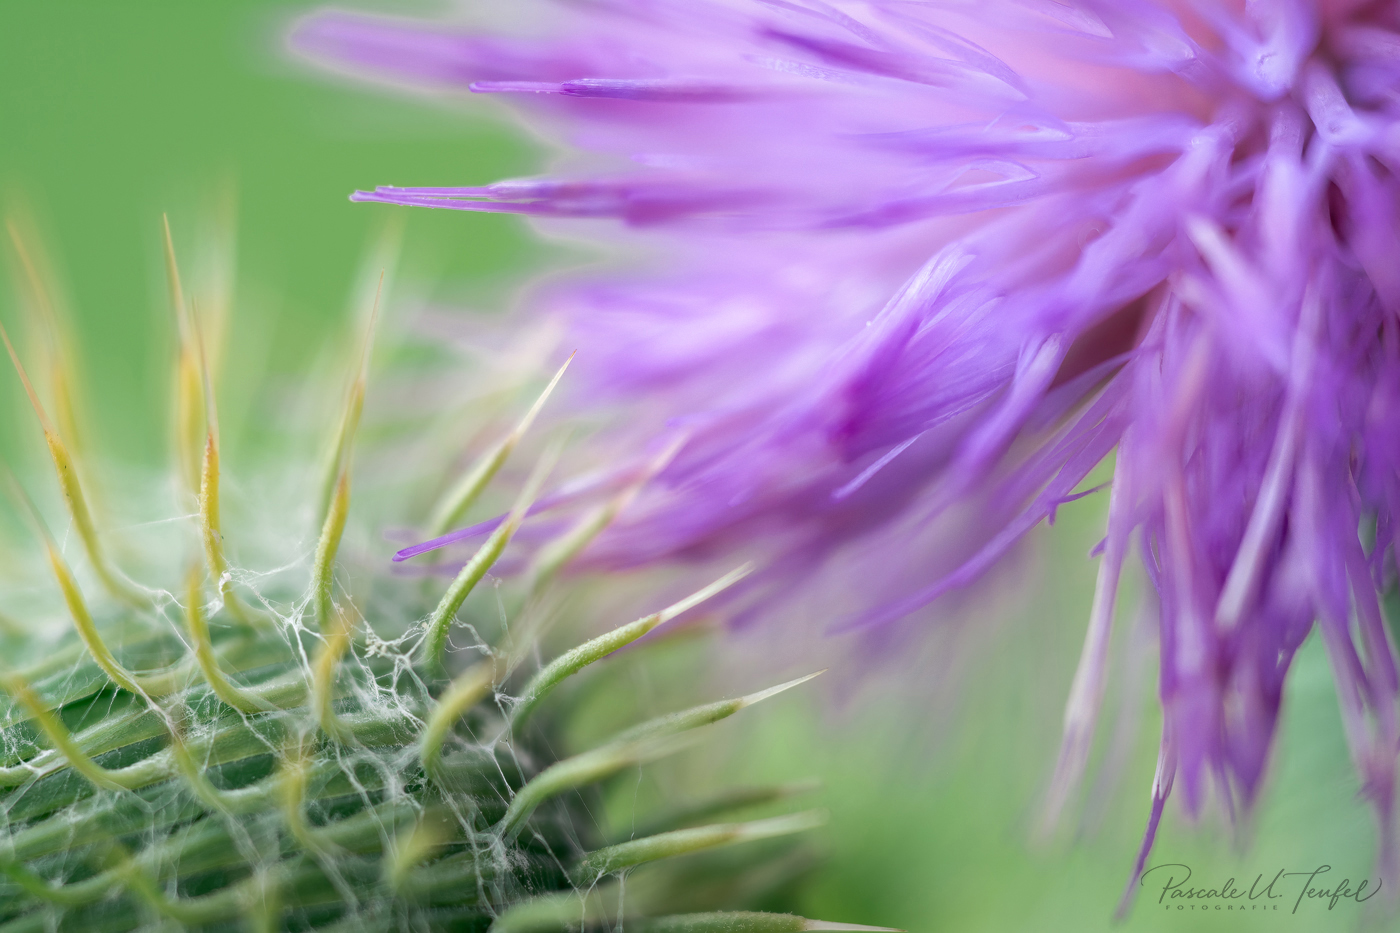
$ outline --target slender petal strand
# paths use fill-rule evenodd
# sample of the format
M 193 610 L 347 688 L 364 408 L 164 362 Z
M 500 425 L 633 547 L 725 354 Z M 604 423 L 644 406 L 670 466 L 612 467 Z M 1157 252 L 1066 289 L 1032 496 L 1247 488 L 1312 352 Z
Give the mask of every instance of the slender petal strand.
M 569 230 L 648 244 L 652 265 L 560 279 L 537 297 L 573 328 L 581 384 L 591 403 L 627 407 L 617 449 L 667 420 L 686 431 L 686 445 L 581 558 L 595 566 L 622 566 L 762 545 L 766 561 L 735 597 L 754 607 L 826 572 L 838 551 L 877 560 L 888 581 L 831 627 L 874 631 L 981 574 L 1033 525 L 1053 514 L 1110 451 L 1117 458 L 1101 580 L 1052 798 L 1057 809 L 1088 758 L 1120 565 L 1136 551 L 1157 596 L 1164 736 L 1140 868 L 1171 790 L 1194 812 L 1211 792 L 1235 809 L 1252 805 L 1266 771 L 1291 658 L 1316 627 L 1332 661 L 1351 755 L 1381 828 L 1381 866 L 1394 880 L 1398 665 L 1378 596 L 1396 585 L 1400 450 L 1400 5 L 1374 0 L 1092 0 L 913 3 L 902 0 L 599 0 L 546 6 L 542 33 L 492 36 L 447 22 L 417 23 L 324 11 L 300 22 L 290 40 L 298 51 L 348 72 L 434 91 L 492 93 L 589 160 L 546 177 L 468 188 L 380 188 L 354 197 L 410 205 L 530 214 Z

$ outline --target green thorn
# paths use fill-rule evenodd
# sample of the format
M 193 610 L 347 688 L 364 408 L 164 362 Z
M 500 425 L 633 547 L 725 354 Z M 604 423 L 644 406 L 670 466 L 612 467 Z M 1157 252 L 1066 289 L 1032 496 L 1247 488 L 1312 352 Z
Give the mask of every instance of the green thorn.
M 688 737 L 671 736 L 662 739 L 609 744 L 555 763 L 535 776 L 516 793 L 497 827 L 497 832 L 504 838 L 512 838 L 517 835 L 532 812 L 545 801 L 561 793 L 599 781 L 626 768 L 647 763 L 677 752 L 693 744 Z
M 350 486 L 348 472 L 343 471 L 339 478 L 318 540 L 313 563 L 313 604 L 318 630 L 327 632 L 335 611 L 333 600 L 334 564 L 348 515 Z
M 498 827 L 498 832 L 506 838 L 515 835 L 533 810 L 547 799 L 565 791 L 598 781 L 625 768 L 652 761 L 680 750 L 688 745 L 683 733 L 723 719 L 747 707 L 813 678 L 821 671 L 747 696 L 704 705 L 656 718 L 625 731 L 600 747 L 554 764 L 538 774 L 521 788 L 511 802 Z
M 644 863 L 739 843 L 799 833 L 822 825 L 828 820 L 825 811 L 813 810 L 799 813 L 741 823 L 727 823 L 676 830 L 625 842 L 599 849 L 587 854 L 569 874 L 573 882 L 585 887 L 608 875 Z
M 425 771 L 431 776 L 436 774 L 443 743 L 454 723 L 488 694 L 501 672 L 502 666 L 497 658 L 477 663 L 456 678 L 440 696 L 426 722 L 421 736 L 420 757 Z
M 347 474 L 354 441 L 362 414 L 367 384 L 369 359 L 373 345 L 385 272 L 381 272 L 372 308 L 361 345 L 359 358 L 354 378 L 349 389 L 325 471 L 318 500 L 319 506 L 318 516 L 324 524 L 333 508 L 333 502 L 343 477 Z
M 772 697 L 811 680 L 825 672 L 825 669 L 745 696 L 702 705 L 674 713 L 660 716 L 620 733 L 613 741 L 622 743 L 646 741 L 677 734 L 722 720 L 745 708 Z
M 753 564 L 745 564 L 716 581 L 665 609 L 619 627 L 570 650 L 542 669 L 528 682 L 511 714 L 511 725 L 516 728 L 528 717 L 542 699 L 564 680 L 590 664 L 635 641 L 653 630 L 721 592 L 752 572 Z
M 124 579 L 110 563 L 103 549 L 71 454 L 49 419 L 12 344 L 5 328 L 0 323 L 0 338 L 22 383 L 29 402 L 39 420 L 64 499 L 75 529 L 97 576 L 113 596 L 135 607 L 144 608 L 150 605 L 149 598 Z
M 561 445 L 557 443 L 551 445 L 540 459 L 519 495 L 508 517 L 481 546 L 457 575 L 430 617 L 424 642 L 424 660 L 429 667 L 441 669 L 449 630 L 457 611 L 470 593 L 496 562 L 519 527 L 559 457 Z
M 673 809 L 645 822 L 635 830 L 635 836 L 648 836 L 663 832 L 694 826 L 727 814 L 780 802 L 799 796 L 817 792 L 822 786 L 819 780 L 812 779 L 783 785 L 737 788 L 731 789 L 691 805 Z
M 427 526 L 428 538 L 439 537 L 468 510 L 503 465 L 531 426 L 574 358 L 572 353 L 555 374 L 529 410 L 508 436 L 479 459 L 437 506 Z

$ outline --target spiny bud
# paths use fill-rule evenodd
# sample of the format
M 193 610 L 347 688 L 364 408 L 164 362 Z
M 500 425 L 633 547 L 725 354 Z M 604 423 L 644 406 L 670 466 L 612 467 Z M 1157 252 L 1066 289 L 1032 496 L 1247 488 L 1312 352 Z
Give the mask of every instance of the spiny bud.
M 724 590 L 749 571 L 742 567 L 672 605 L 592 639 L 533 670 L 533 640 L 508 634 L 468 665 L 449 646 L 463 601 L 498 561 L 544 485 L 560 448 L 553 444 L 521 489 L 511 513 L 439 596 L 429 592 L 368 618 L 346 593 L 372 590 L 375 579 L 339 588 L 337 555 L 347 526 L 353 522 L 351 464 L 366 387 L 374 314 L 347 392 L 315 518 L 320 528 L 302 589 L 252 585 L 258 576 L 238 570 L 219 517 L 219 437 L 214 392 L 195 305 L 186 306 L 167 226 L 167 254 L 180 334 L 178 427 L 177 479 L 198 499 L 199 547 L 170 589 L 131 581 L 112 561 L 86 502 L 72 453 L 46 414 L 5 331 L 0 331 L 40 421 L 73 526 L 101 592 L 87 592 L 17 480 L 15 494 L 31 518 L 71 624 L 58 644 L 20 618 L 0 673 L 0 931 L 251 930 L 558 930 L 610 916 L 676 933 L 772 933 L 840 928 L 786 915 L 737 912 L 667 916 L 665 888 L 644 899 L 615 895 L 606 910 L 594 902 L 627 870 L 682 854 L 807 831 L 824 821 L 820 811 L 701 826 L 661 821 L 653 833 L 609 844 L 578 796 L 615 773 L 666 756 L 702 739 L 704 727 L 801 680 L 743 697 L 656 716 L 569 758 L 554 754 L 572 743 L 547 711 L 552 691 L 602 658 Z M 523 420 L 434 510 L 434 528 L 462 513 L 496 475 L 563 374 L 562 368 Z M 708 820 L 789 795 L 781 789 L 734 794 L 700 810 Z M 585 540 L 576 528 L 551 553 L 549 572 L 526 574 L 531 593 L 546 585 Z

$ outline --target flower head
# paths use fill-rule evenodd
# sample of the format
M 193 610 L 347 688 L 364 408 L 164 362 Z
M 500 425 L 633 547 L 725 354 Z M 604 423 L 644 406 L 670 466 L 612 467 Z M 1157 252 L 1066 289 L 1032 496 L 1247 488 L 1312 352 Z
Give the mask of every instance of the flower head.
M 1291 658 L 1315 624 L 1327 644 L 1359 777 L 1381 820 L 1383 867 L 1393 872 L 1397 670 L 1378 595 L 1394 584 L 1400 445 L 1400 7 L 1356 0 L 1104 0 L 917 3 L 891 0 L 605 0 L 555 7 L 547 36 L 489 39 L 447 27 L 324 13 L 302 22 L 292 40 L 299 49 L 356 71 L 433 87 L 509 95 L 594 161 L 542 178 L 469 188 L 380 188 L 356 198 L 419 206 L 619 220 L 665 256 L 653 271 L 570 279 L 543 299 L 572 322 L 593 393 L 682 419 L 688 440 L 652 489 L 592 551 L 594 561 L 635 562 L 767 540 L 773 589 L 814 572 L 836 548 L 855 544 L 888 565 L 913 533 L 944 544 L 917 565 L 923 584 L 864 606 L 844 627 L 879 627 L 976 576 L 1068 497 L 1110 452 L 1117 451 L 1098 590 L 1066 720 L 1056 799 L 1080 774 L 1093 730 L 1121 571 L 1136 550 L 1159 600 L 1164 735 L 1145 855 L 1174 780 L 1194 811 L 1208 787 L 1247 806 L 1260 788 Z

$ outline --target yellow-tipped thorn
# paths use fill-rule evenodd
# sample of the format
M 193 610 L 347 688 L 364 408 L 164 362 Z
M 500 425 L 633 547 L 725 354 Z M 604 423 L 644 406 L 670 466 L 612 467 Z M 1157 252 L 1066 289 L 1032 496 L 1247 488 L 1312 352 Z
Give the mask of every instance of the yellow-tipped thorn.
M 121 577 L 109 563 L 103 550 L 82 489 L 72 457 L 48 417 L 3 325 L 0 323 L 0 338 L 22 383 L 28 399 L 40 422 L 64 499 L 76 530 L 96 574 L 112 595 L 135 606 L 149 606 L 149 599 Z
M 571 354 L 555 374 L 511 433 L 482 456 L 440 502 L 428 524 L 428 538 L 436 537 L 447 531 L 474 503 L 531 427 L 568 368 L 576 354 Z
M 256 868 L 253 874 L 245 883 L 241 892 L 242 910 L 249 933 L 273 933 L 281 930 L 282 894 L 274 867 L 264 865 Z
M 183 927 L 199 925 L 212 919 L 205 911 L 193 908 L 183 899 L 170 897 L 163 888 L 147 875 L 130 855 L 124 855 L 117 869 L 117 874 L 125 881 L 124 886 L 128 892 L 134 893 L 154 911 Z
M 253 622 L 253 616 L 233 592 L 223 547 L 220 523 L 219 490 L 220 468 L 218 419 L 210 369 L 196 304 L 186 304 L 168 216 L 162 215 L 164 246 L 171 299 L 179 341 L 176 380 L 176 439 L 178 467 L 197 498 L 202 544 L 208 568 L 228 612 L 243 623 Z
M 81 453 L 82 433 L 77 429 L 79 421 L 75 399 L 77 395 L 70 373 L 76 371 L 73 359 L 74 355 L 55 300 L 53 290 L 41 272 L 42 249 L 31 248 L 15 219 L 10 217 L 6 223 L 13 247 L 22 267 L 34 300 L 40 327 L 47 339 L 49 354 L 49 381 L 59 432 L 74 450 Z
M 202 801 L 212 810 L 226 814 L 230 811 L 222 792 L 209 781 L 204 771 L 195 761 L 185 740 L 182 723 L 172 718 L 168 722 L 169 728 L 171 756 L 178 770 L 189 783 L 196 795 Z
M 284 751 L 278 788 L 284 819 L 292 836 L 308 851 L 323 855 L 327 847 L 323 839 L 318 838 L 307 820 L 303 811 L 308 775 L 309 750 L 305 747 L 309 739 L 296 736 Z
M 56 434 L 54 427 L 36 393 L 27 372 L 23 366 L 4 326 L 0 323 L 0 338 L 3 342 L 13 365 L 20 379 L 28 399 L 40 422 L 42 429 L 47 436 Z
M 430 812 L 426 814 L 413 825 L 412 829 L 397 835 L 391 844 L 384 872 L 385 879 L 392 891 L 399 891 L 414 868 L 427 859 L 451 838 L 451 832 L 447 824 L 436 814 Z
M 195 347 L 191 316 L 186 304 L 168 216 L 162 214 L 164 253 L 172 310 L 176 325 L 179 346 L 176 365 L 175 406 L 175 434 L 177 465 L 188 488 L 197 496 L 201 487 L 199 451 L 200 439 L 206 428 L 201 422 L 205 409 L 204 401 L 201 397 L 204 389 L 200 363 Z
M 221 528 L 219 487 L 220 475 L 219 435 L 216 404 L 197 316 L 192 314 L 191 327 L 201 379 L 206 435 L 198 485 L 198 500 L 201 536 L 207 566 L 227 610 L 242 623 L 253 622 L 253 615 L 233 592 L 227 561 L 223 548 L 223 537 Z
M 704 704 L 685 710 L 660 716 L 624 731 L 613 739 L 614 743 L 638 742 L 678 734 L 723 720 L 748 707 L 809 681 L 826 671 L 823 670 L 741 697 Z
M 202 431 L 202 406 L 197 398 L 200 392 L 198 368 L 190 352 L 183 346 L 177 356 L 175 379 L 175 430 L 176 464 L 182 482 L 190 492 L 197 496 L 200 489 L 200 465 L 198 453 Z
M 336 669 L 341 659 L 349 648 L 351 640 L 351 627 L 344 611 L 332 612 L 333 625 L 328 628 L 323 626 L 324 643 L 314 663 L 312 685 L 312 697 L 319 724 L 325 733 L 333 737 L 340 737 L 343 731 L 335 715 L 333 707 Z
M 203 613 L 200 574 L 197 568 L 192 567 L 187 578 L 187 602 L 186 611 L 189 633 L 193 642 L 196 661 L 208 684 L 218 698 L 233 708 L 246 713 L 267 711 L 276 708 L 230 683 L 219 667 L 214 653 L 207 621 Z
M 18 703 L 25 707 L 50 743 L 68 762 L 75 771 L 100 788 L 111 790 L 126 790 L 125 786 L 114 778 L 112 773 L 98 765 L 81 749 L 58 717 L 44 703 L 25 680 L 17 674 L 3 672 L 0 676 L 0 687 Z
M 555 443 L 546 450 L 522 489 L 507 518 L 480 547 L 455 578 L 430 617 L 424 643 L 424 656 L 428 666 L 440 666 L 446 646 L 448 633 L 457 612 L 466 598 L 499 558 L 521 524 L 560 455 L 562 444 Z
M 748 563 L 668 607 L 596 637 L 568 651 L 540 670 L 525 686 L 510 718 L 512 728 L 518 728 L 545 697 L 559 684 L 588 665 L 635 641 L 735 584 L 752 572 L 754 564 Z
M 201 472 L 201 481 L 199 491 L 199 508 L 201 539 L 207 567 L 227 611 L 242 623 L 253 622 L 253 615 L 232 590 L 232 584 L 223 547 L 223 538 L 220 525 L 219 486 L 219 454 L 216 434 L 212 430 L 207 437 Z
M 739 701 L 741 709 L 750 706 L 784 692 L 809 681 L 827 672 L 827 668 L 812 673 L 743 697 Z
M 349 509 L 350 465 L 354 437 L 358 428 L 366 390 L 368 364 L 377 320 L 384 276 L 382 272 L 356 369 L 339 425 L 329 464 L 330 468 L 320 501 L 321 530 L 313 562 L 313 607 L 317 623 L 324 632 L 331 623 L 335 609 L 333 601 L 333 570 Z
M 739 823 L 727 823 L 674 830 L 624 842 L 593 851 L 584 856 L 570 874 L 575 884 L 585 887 L 608 875 L 650 862 L 741 843 L 795 834 L 818 828 L 827 822 L 828 814 L 820 809 Z
M 371 312 L 362 341 L 354 378 L 349 388 L 321 488 L 319 516 L 323 523 L 331 510 L 337 487 L 347 472 L 355 438 L 363 408 L 366 391 L 369 361 L 374 339 L 384 278 L 382 271 Z
M 173 239 L 168 214 L 163 213 L 162 218 L 164 251 L 169 288 L 173 306 L 179 326 L 183 328 L 186 323 L 184 316 L 184 297 L 178 265 L 173 244 Z M 182 344 L 185 337 L 182 332 Z
M 100 636 L 76 581 L 36 508 L 11 474 L 9 480 L 12 493 L 29 517 L 41 539 L 52 571 L 58 583 L 78 635 L 95 661 L 114 683 L 123 689 L 141 696 L 148 695 L 138 683 L 137 678 L 120 664 Z
M 316 621 L 322 632 L 327 630 L 336 611 L 333 599 L 334 563 L 348 515 L 350 482 L 348 472 L 344 471 L 340 474 L 321 532 L 313 561 L 313 605 Z
M 625 510 L 648 483 L 667 466 L 684 445 L 687 438 L 679 437 L 650 462 L 637 478 L 611 499 L 587 514 L 564 534 L 541 548 L 526 573 L 528 591 L 537 592 L 546 585 Z
M 486 697 L 501 675 L 504 666 L 497 657 L 475 664 L 460 675 L 443 691 L 429 716 L 421 737 L 420 758 L 426 771 L 430 776 L 435 772 L 447 734 L 459 718 Z

